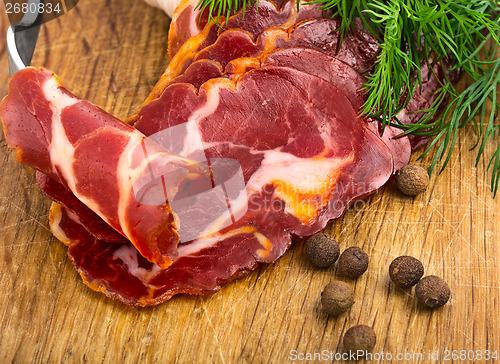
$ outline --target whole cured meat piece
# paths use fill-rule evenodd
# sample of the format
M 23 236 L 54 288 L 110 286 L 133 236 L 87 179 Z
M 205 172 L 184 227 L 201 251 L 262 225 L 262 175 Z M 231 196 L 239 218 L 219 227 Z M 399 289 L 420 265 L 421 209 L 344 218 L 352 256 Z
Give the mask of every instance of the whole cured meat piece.
M 392 156 L 384 144 L 358 117 L 347 97 L 337 88 L 323 79 L 287 67 L 268 67 L 248 72 L 236 81 L 221 78 L 208 81 L 198 90 L 187 84 L 175 84 L 168 87 L 161 97 L 142 108 L 137 126 L 144 134 L 153 135 L 169 128 L 183 126 L 186 130 L 180 146 L 195 146 L 200 144 L 191 138 L 201 138 L 201 146 L 209 160 L 222 158 L 237 160 L 243 169 L 246 199 L 235 199 L 231 209 L 242 214 L 232 224 L 216 232 L 179 245 L 179 257 L 171 266 L 163 270 L 143 259 L 129 243 L 109 244 L 88 233 L 74 213 L 58 205 L 51 212 L 52 227 L 55 234 L 70 241 L 69 253 L 85 282 L 92 288 L 130 304 L 141 305 L 157 304 L 179 293 L 207 294 L 217 291 L 221 283 L 229 281 L 251 270 L 260 262 L 270 263 L 279 258 L 288 248 L 294 235 L 310 235 L 324 228 L 328 221 L 340 216 L 352 201 L 370 194 L 385 183 L 392 175 Z M 197 150 L 185 150 L 189 155 Z M 269 96 L 267 89 L 275 92 Z
M 175 155 L 146 139 L 144 135 L 88 102 L 78 99 L 63 88 L 54 74 L 46 69 L 27 68 L 16 73 L 10 81 L 8 95 L 0 105 L 0 117 L 3 122 L 6 140 L 9 146 L 17 149 L 18 161 L 35 168 L 62 185 L 114 229 L 130 240 L 144 257 L 165 269 L 178 257 L 177 246 L 179 242 L 178 226 L 167 199 L 176 195 L 181 184 L 187 177 L 197 173 L 192 162 Z M 169 179 L 164 185 L 163 201 L 155 204 L 140 203 L 158 192 L 161 187 L 148 184 L 159 171 L 168 171 Z

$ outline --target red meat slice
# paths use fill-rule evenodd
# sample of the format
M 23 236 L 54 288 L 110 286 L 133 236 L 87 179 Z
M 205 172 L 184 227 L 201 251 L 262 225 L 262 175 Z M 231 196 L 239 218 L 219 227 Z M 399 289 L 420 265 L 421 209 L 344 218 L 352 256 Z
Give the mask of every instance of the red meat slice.
M 144 257 L 166 269 L 178 256 L 177 247 L 179 240 L 177 225 L 168 201 L 155 205 L 147 205 L 138 202 L 136 196 L 150 179 L 151 173 L 167 169 L 172 172 L 169 181 L 175 187 L 193 171 L 193 163 L 153 144 L 141 133 L 88 102 L 78 99 L 63 88 L 54 74 L 46 69 L 27 68 L 15 74 L 9 83 L 9 94 L 0 105 L 0 117 L 3 121 L 5 134 L 9 146 L 17 149 L 18 161 L 35 168 L 61 184 L 95 213 L 121 234 L 129 239 Z M 166 193 L 173 197 L 177 191 L 167 186 Z M 149 155 L 145 156 L 144 147 Z
M 281 26 L 284 28 L 288 28 L 294 24 L 312 18 L 322 18 L 325 12 L 316 4 L 309 5 L 301 4 L 298 13 L 295 2 L 286 0 L 277 1 L 261 0 L 258 4 L 247 7 L 244 12 L 241 10 L 227 20 L 222 15 L 217 27 L 214 22 L 208 22 L 208 10 L 201 14 L 201 9 L 196 9 L 198 4 L 198 0 L 184 0 L 176 9 L 174 14 L 169 32 L 169 40 L 168 47 L 169 57 L 172 59 L 182 47 L 190 38 L 203 34 L 196 50 L 202 49 L 211 44 L 217 39 L 218 34 L 224 30 L 236 28 L 247 31 L 255 37 L 266 29 L 275 26 Z
M 283 29 L 290 29 L 293 25 L 308 19 L 321 18 L 329 13 L 327 11 L 323 11 L 319 5 L 315 4 L 308 5 L 301 4 L 298 12 L 295 1 L 284 0 L 281 7 L 270 1 L 259 1 L 258 6 L 252 6 L 246 9 L 245 14 L 241 11 L 230 18 L 219 31 L 219 36 L 224 30 L 233 29 L 238 29 L 246 31 L 256 37 L 265 30 L 272 27 L 280 27 Z
M 183 73 L 172 80 L 169 84 L 182 83 L 187 83 L 192 84 L 195 88 L 199 88 L 202 84 L 211 79 L 221 77 L 223 74 L 223 70 L 218 62 L 211 60 L 207 59 L 203 59 L 192 63 Z
M 339 21 L 332 19 L 310 19 L 302 22 L 296 25 L 289 39 L 277 39 L 276 48 L 291 47 L 308 47 L 320 51 L 343 61 L 352 67 L 357 71 L 362 73 L 370 69 L 376 59 L 376 55 L 379 49 L 376 39 L 368 33 L 362 31 L 362 24 L 357 24 L 356 30 L 348 35 L 348 37 L 342 42 L 342 46 L 339 50 L 340 33 L 338 29 L 340 25 Z
M 366 95 L 362 90 L 365 78 L 351 67 L 338 59 L 310 48 L 285 48 L 273 52 L 268 55 L 262 63 L 262 66 L 283 66 L 292 67 L 296 69 L 322 78 L 332 83 L 344 92 L 357 111 L 360 112 L 362 106 L 366 99 Z M 394 163 L 394 171 L 398 170 L 409 163 L 412 151 L 410 141 L 408 137 L 394 138 L 401 133 L 400 129 L 388 125 L 383 131 L 379 129 L 380 124 L 377 120 L 366 119 L 367 125 L 372 131 L 378 134 L 392 152 Z M 400 115 L 400 122 L 405 123 L 410 122 L 409 118 L 405 115 L 414 115 L 418 118 L 418 114 L 408 114 L 412 111 L 416 111 L 427 108 L 427 106 L 414 102 L 407 107 Z M 417 93 L 415 93 L 413 100 L 422 100 L 422 97 Z

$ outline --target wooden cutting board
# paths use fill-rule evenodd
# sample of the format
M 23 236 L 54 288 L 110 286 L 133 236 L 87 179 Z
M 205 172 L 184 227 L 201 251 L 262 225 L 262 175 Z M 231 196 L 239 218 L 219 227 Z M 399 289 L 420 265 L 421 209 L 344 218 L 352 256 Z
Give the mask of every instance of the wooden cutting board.
M 318 302 L 322 289 L 331 279 L 341 279 L 335 269 L 319 270 L 309 265 L 300 240 L 276 264 L 259 267 L 248 276 L 223 286 L 219 293 L 209 296 L 179 296 L 157 307 L 141 309 L 125 306 L 90 290 L 83 284 L 66 255 L 66 248 L 53 237 L 48 226 L 49 201 L 35 186 L 33 171 L 18 164 L 2 136 L 0 150 L 0 362 L 118 362 L 218 362 L 287 362 L 302 353 L 341 352 L 341 337 L 348 328 L 357 324 L 373 325 L 378 338 L 374 353 L 415 354 L 413 362 L 428 362 L 430 352 L 444 360 L 445 350 L 473 350 L 485 356 L 485 350 L 500 350 L 500 268 L 500 198 L 493 199 L 486 173 L 487 160 L 482 158 L 476 168 L 473 152 L 469 152 L 475 141 L 473 130 L 462 130 L 450 164 L 443 174 L 433 176 L 428 192 L 415 198 L 403 197 L 391 183 L 326 228 L 339 242 L 342 248 L 359 245 L 370 255 L 368 272 L 356 281 L 346 280 L 355 290 L 356 302 L 348 314 L 335 318 L 323 315 Z M 68 89 L 123 119 L 138 108 L 167 64 L 166 47 L 169 18 L 137 0 L 85 0 L 69 13 L 43 26 L 33 61 L 33 65 L 43 65 L 55 71 Z M 415 256 L 425 264 L 426 274 L 437 274 L 449 283 L 453 295 L 446 307 L 429 312 L 418 305 L 412 291 L 404 292 L 391 284 L 387 272 L 391 259 L 404 254 Z M 6 46 L 3 38 L 0 47 L 0 97 L 6 95 L 8 82 Z M 7 19 L 2 8 L 0 34 L 5 34 Z M 427 157 L 420 164 L 429 166 Z

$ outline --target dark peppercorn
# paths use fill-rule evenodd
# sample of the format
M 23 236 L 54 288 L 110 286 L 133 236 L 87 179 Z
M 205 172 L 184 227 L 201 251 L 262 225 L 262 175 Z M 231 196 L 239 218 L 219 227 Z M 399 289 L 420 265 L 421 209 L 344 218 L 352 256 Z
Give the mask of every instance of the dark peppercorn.
M 406 165 L 397 172 L 396 177 L 396 184 L 399 190 L 404 194 L 414 196 L 419 194 L 425 191 L 429 184 L 429 178 L 428 174 L 426 170 L 420 166 L 416 165 Z
M 376 343 L 376 335 L 374 331 L 371 327 L 364 325 L 359 325 L 350 328 L 345 334 L 343 340 L 343 345 L 346 352 L 351 352 L 355 353 L 360 350 L 363 351 L 371 351 Z
M 364 251 L 357 247 L 350 247 L 343 252 L 340 257 L 338 261 L 338 269 L 341 274 L 347 277 L 352 278 L 356 278 L 362 275 L 367 269 L 369 260 L 368 255 Z
M 451 292 L 446 282 L 442 279 L 436 276 L 432 275 L 423 278 L 418 282 L 415 288 L 415 292 L 418 299 L 424 305 L 429 308 L 435 308 L 443 306 L 450 299 Z
M 392 261 L 389 267 L 389 274 L 392 281 L 398 286 L 402 288 L 407 288 L 415 285 L 420 279 L 424 273 L 424 267 L 422 263 L 417 259 L 413 257 L 409 256 L 400 256 Z
M 328 267 L 332 265 L 338 259 L 340 251 L 338 244 L 333 238 L 332 236 L 323 233 L 319 233 L 309 238 L 306 243 L 306 254 L 313 265 L 322 268 Z
M 326 286 L 321 295 L 321 301 L 323 309 L 328 314 L 337 316 L 347 311 L 353 305 L 354 301 L 354 296 L 353 291 L 350 286 L 346 283 L 341 281 L 333 281 Z

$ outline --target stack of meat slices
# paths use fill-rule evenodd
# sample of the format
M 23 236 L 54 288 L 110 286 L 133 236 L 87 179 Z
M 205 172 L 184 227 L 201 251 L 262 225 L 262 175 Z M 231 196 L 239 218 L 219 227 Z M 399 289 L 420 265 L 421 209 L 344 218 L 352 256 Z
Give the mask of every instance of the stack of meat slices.
M 277 3 L 261 0 L 257 6 L 215 23 L 195 9 L 199 0 L 186 0 L 176 9 L 169 35 L 170 64 L 141 109 L 124 124 L 90 103 L 77 98 L 61 87 L 56 76 L 48 70 L 31 68 L 18 72 L 11 81 L 9 94 L 0 105 L 0 113 L 9 145 L 18 149 L 18 160 L 39 170 L 36 178 L 42 190 L 54 200 L 50 213 L 50 223 L 54 235 L 67 246 L 69 255 L 86 284 L 93 289 L 131 305 L 145 306 L 158 304 L 179 293 L 204 294 L 216 292 L 221 284 L 249 272 L 259 263 L 272 263 L 283 255 L 290 245 L 293 236 L 308 236 L 320 231 L 330 220 L 340 217 L 352 202 L 372 193 L 386 183 L 396 170 L 408 163 L 413 148 L 423 141 L 392 137 L 399 131 L 387 127 L 381 136 L 378 121 L 360 118 L 360 109 L 366 97 L 361 88 L 378 52 L 377 42 L 359 27 L 339 43 L 338 22 L 314 5 L 303 5 L 298 12 L 294 2 Z M 181 192 L 206 176 L 207 169 L 213 191 L 231 177 L 240 178 L 244 188 L 224 191 L 226 209 L 217 210 L 213 199 L 198 199 L 193 209 L 179 213 L 173 206 L 193 195 Z M 414 95 L 408 107 L 398 116 L 403 123 L 419 117 L 413 111 L 427 108 L 437 87 L 436 72 L 429 72 L 423 67 L 423 91 Z M 166 194 L 161 202 L 140 198 L 134 188 L 156 178 Z M 222 165 L 229 176 L 215 176 L 216 169 Z M 218 210 L 216 219 L 202 220 Z M 204 162 L 208 169 L 199 168 Z

